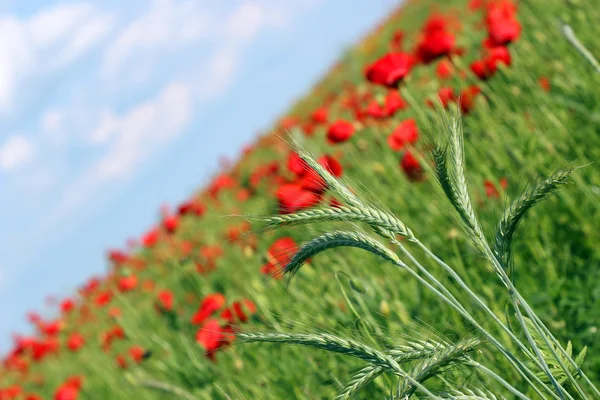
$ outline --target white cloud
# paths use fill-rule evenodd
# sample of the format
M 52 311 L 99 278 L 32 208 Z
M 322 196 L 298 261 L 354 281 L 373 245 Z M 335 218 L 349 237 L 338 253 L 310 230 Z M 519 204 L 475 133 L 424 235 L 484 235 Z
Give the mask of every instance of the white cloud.
M 35 150 L 33 144 L 27 139 L 22 136 L 16 135 L 12 135 L 0 148 L 0 169 L 7 171 L 14 170 L 32 161 L 35 155 Z
M 97 145 L 100 145 L 105 143 L 113 137 L 116 132 L 117 134 L 118 121 L 117 119 L 110 110 L 106 110 L 101 114 L 100 120 L 96 129 L 92 131 L 88 138 L 90 143 Z
M 100 128 L 92 133 L 89 138 L 97 144 L 104 144 L 105 149 L 99 160 L 88 168 L 77 181 L 71 184 L 64 196 L 59 210 L 54 214 L 55 218 L 78 207 L 107 183 L 130 178 L 136 174 L 145 161 L 180 134 L 188 124 L 192 115 L 192 103 L 189 89 L 180 83 L 174 82 L 167 85 L 156 97 L 134 107 L 119 117 L 111 112 L 106 112 L 99 123 Z
M 24 27 L 17 18 L 0 16 L 0 51 L 0 112 L 10 106 L 17 87 L 22 81 L 26 72 L 30 70 L 35 61 L 35 53 L 29 46 Z
M 7 111 L 13 107 L 17 90 L 27 79 L 39 74 L 50 73 L 58 69 L 63 68 L 78 60 L 107 36 L 114 24 L 114 17 L 88 4 L 81 3 L 55 5 L 25 19 L 21 19 L 8 15 L 0 15 L 0 85 L 0 111 Z
M 60 129 L 64 119 L 64 115 L 60 110 L 52 109 L 45 112 L 42 117 L 41 123 L 43 132 L 47 133 L 50 132 L 54 132 Z
M 196 1 L 153 0 L 150 8 L 141 16 L 125 27 L 111 44 L 107 48 L 104 56 L 103 69 L 104 75 L 111 76 L 120 73 L 127 64 L 133 61 L 139 63 L 141 58 L 154 57 L 160 52 L 186 45 L 198 39 L 208 32 L 208 26 L 212 16 L 210 11 L 199 8 Z
M 260 3 L 254 2 L 247 2 L 238 7 L 230 16 L 226 24 L 226 31 L 233 39 L 251 39 L 258 33 L 265 23 L 265 9 Z
M 127 176 L 133 173 L 139 163 L 149 156 L 163 144 L 175 138 L 189 122 L 191 115 L 191 99 L 189 89 L 180 83 L 171 83 L 155 98 L 134 108 L 121 117 L 110 117 L 108 131 L 114 139 L 107 153 L 93 169 L 95 176 L 102 180 Z

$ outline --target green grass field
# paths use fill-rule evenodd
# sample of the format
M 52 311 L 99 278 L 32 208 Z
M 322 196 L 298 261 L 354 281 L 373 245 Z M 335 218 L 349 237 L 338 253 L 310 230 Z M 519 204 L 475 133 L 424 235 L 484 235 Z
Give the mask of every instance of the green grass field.
M 143 245 L 128 253 L 113 253 L 107 275 L 72 296 L 74 307 L 65 302 L 59 318 L 34 320 L 40 331 L 36 338 L 21 338 L 0 370 L 0 399 L 330 399 L 346 392 L 364 367 L 381 368 L 380 375 L 355 392 L 358 399 L 403 398 L 519 398 L 493 376 L 499 376 L 523 398 L 600 398 L 600 343 L 600 128 L 600 70 L 592 55 L 600 56 L 598 3 L 581 0 L 523 0 L 510 12 L 506 1 L 416 0 L 408 2 L 340 60 L 314 89 L 254 143 L 231 170 L 222 171 L 209 186 L 196 193 L 177 215 L 167 216 L 142 239 Z M 564 166 L 576 166 L 566 183 L 529 211 L 518 226 L 512 244 L 512 266 L 487 255 L 440 188 L 430 153 L 449 143 L 448 164 L 455 162 L 453 118 L 462 120 L 467 183 L 473 209 L 490 244 L 506 208 L 525 191 Z M 340 230 L 355 235 L 367 235 L 404 263 L 425 268 L 414 276 L 405 268 L 357 247 L 336 247 L 313 254 L 292 280 L 289 265 L 297 251 L 290 238 L 300 247 L 323 234 Z M 580 371 L 567 362 L 573 382 L 562 371 L 543 335 L 532 335 L 533 346 L 520 324 L 526 305 L 513 302 L 494 265 L 498 265 L 563 348 L 571 341 L 573 357 L 588 348 Z M 404 79 L 395 79 L 387 86 L 369 81 L 365 69 L 387 53 L 421 54 Z M 350 190 L 346 197 L 331 183 L 325 183 L 298 158 L 290 157 L 291 136 L 316 159 L 329 155 L 328 166 Z M 475 322 L 537 376 L 526 378 L 467 317 L 417 280 L 438 281 Z M 487 50 L 481 42 L 493 35 L 493 12 L 502 7 L 501 23 L 519 23 L 521 32 Z M 327 215 L 310 224 L 274 226 L 264 218 L 281 215 L 285 211 L 321 210 Z M 517 344 L 452 276 L 420 247 L 420 242 L 447 264 L 525 348 Z M 382 225 L 382 218 L 364 222 L 366 209 L 379 209 L 398 218 L 421 242 Z M 416 52 L 417 45 L 440 31 L 456 39 L 436 55 L 437 46 Z M 436 95 L 441 88 L 452 88 L 454 95 L 444 110 Z M 560 388 L 556 388 L 534 355 L 537 346 Z M 391 355 L 411 351 L 419 355 L 401 364 L 402 374 Z M 462 194 L 453 202 L 464 205 L 460 172 L 451 171 Z M 568 25 L 580 43 L 579 50 L 563 29 Z M 350 124 L 334 129 L 340 119 Z M 335 245 L 329 240 L 317 250 Z M 352 192 L 363 202 L 356 206 Z M 484 70 L 472 64 L 482 60 Z

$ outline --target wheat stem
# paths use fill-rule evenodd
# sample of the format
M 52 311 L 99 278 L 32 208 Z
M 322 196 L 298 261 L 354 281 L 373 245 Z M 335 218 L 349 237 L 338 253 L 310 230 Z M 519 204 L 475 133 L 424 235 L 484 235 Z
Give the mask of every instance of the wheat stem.
M 494 379 L 504 386 L 509 391 L 519 398 L 523 400 L 529 400 L 529 398 L 517 389 L 513 387 L 513 386 L 500 376 L 490 369 L 483 365 L 473 360 L 470 360 L 470 364 Z
M 595 69 L 597 73 L 600 73 L 600 64 L 591 52 L 579 41 L 570 25 L 564 24 L 562 27 L 562 31 L 564 35 L 571 45 L 575 47 L 578 51 Z

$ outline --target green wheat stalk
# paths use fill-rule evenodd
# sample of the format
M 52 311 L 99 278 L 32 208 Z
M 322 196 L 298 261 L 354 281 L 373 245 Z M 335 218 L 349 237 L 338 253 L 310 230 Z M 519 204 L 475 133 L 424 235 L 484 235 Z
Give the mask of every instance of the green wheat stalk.
M 280 343 L 306 346 L 320 349 L 361 359 L 369 363 L 380 367 L 387 371 L 391 371 L 404 377 L 405 373 L 400 367 L 398 363 L 390 356 L 378 350 L 351 339 L 342 338 L 326 333 L 312 334 L 272 333 L 266 333 L 256 332 L 254 333 L 238 333 L 237 337 L 240 341 L 248 343 L 257 342 Z
M 333 248 L 342 247 L 354 247 L 368 251 L 394 263 L 399 261 L 398 256 L 379 242 L 371 237 L 359 232 L 341 231 L 335 231 L 330 233 L 326 233 L 309 241 L 296 253 L 285 267 L 283 271 L 291 277 L 295 275 L 301 266 L 309 259 L 322 252 Z

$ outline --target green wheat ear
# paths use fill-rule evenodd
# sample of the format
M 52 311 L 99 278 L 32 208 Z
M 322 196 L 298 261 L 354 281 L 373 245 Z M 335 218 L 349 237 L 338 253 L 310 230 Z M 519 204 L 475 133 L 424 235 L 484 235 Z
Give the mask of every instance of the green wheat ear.
M 329 249 L 340 247 L 354 247 L 368 251 L 385 259 L 394 263 L 400 262 L 397 255 L 388 249 L 379 242 L 369 236 L 359 232 L 338 231 L 324 234 L 308 242 L 298 251 L 284 268 L 284 272 L 290 276 L 290 278 L 294 276 L 300 268 L 307 260 L 320 253 Z
M 473 338 L 458 342 L 458 343 L 449 345 L 436 352 L 432 357 L 421 360 L 409 373 L 417 382 L 422 383 L 436 376 L 441 374 L 449 368 L 462 364 L 467 364 L 468 360 L 467 355 L 476 349 L 480 342 L 478 339 Z M 413 382 L 405 380 L 403 388 L 400 397 L 402 399 L 411 397 L 418 388 Z
M 554 173 L 545 179 L 532 184 L 513 202 L 509 208 L 505 210 L 504 215 L 499 224 L 496 231 L 492 248 L 493 252 L 495 256 L 506 270 L 510 264 L 512 241 L 516 230 L 520 222 L 526 213 L 537 204 L 549 196 L 567 183 L 570 176 L 577 168 L 569 166 Z
M 417 360 L 424 360 L 445 359 L 449 363 L 446 365 L 462 363 L 467 360 L 466 356 L 471 351 L 480 343 L 477 339 L 468 339 L 455 344 L 451 344 L 442 342 L 428 341 L 417 341 L 402 345 L 388 350 L 387 354 L 393 357 L 396 362 L 401 365 L 405 363 Z M 375 365 L 368 365 L 357 372 L 353 375 L 350 381 L 338 395 L 337 400 L 348 400 L 354 398 L 362 389 L 379 376 L 385 372 L 383 368 Z M 454 359 L 450 360 L 443 355 L 454 354 Z
M 268 228 L 274 228 L 280 226 L 288 226 L 301 225 L 322 222 L 341 222 L 364 223 L 375 229 L 384 229 L 406 237 L 410 239 L 414 238 L 412 231 L 393 215 L 375 208 L 366 206 L 355 207 L 351 206 L 340 206 L 327 208 L 307 210 L 291 214 L 265 217 L 257 217 L 257 219 L 262 220 Z
M 443 190 L 448 200 L 459 216 L 466 234 L 478 250 L 485 252 L 486 241 L 470 198 L 465 172 L 465 163 L 463 129 L 460 115 L 457 111 L 448 116 L 444 111 L 439 114 L 444 123 L 436 125 L 445 131 L 447 137 L 442 139 L 441 143 L 436 144 L 432 152 L 435 177 Z
M 401 376 L 405 375 L 397 362 L 390 356 L 376 349 L 351 339 L 341 338 L 327 333 L 313 334 L 271 333 L 266 333 L 257 332 L 253 333 L 238 333 L 237 337 L 241 342 L 250 343 L 254 342 L 273 343 L 279 343 L 291 345 L 300 345 L 328 351 L 349 356 L 360 359 Z

